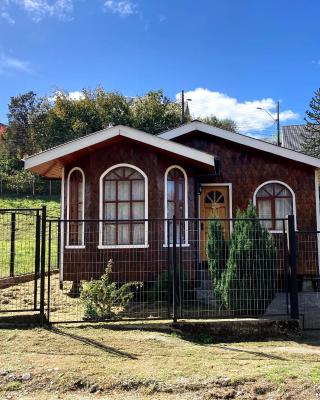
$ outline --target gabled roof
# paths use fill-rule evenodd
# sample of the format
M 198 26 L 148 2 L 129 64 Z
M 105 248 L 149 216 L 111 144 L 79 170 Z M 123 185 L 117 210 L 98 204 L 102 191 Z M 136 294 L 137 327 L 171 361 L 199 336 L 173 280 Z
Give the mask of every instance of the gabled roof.
M 275 155 L 316 167 L 320 169 L 320 159 L 303 154 L 299 152 L 257 139 L 245 135 L 224 130 L 204 123 L 196 120 L 171 130 L 167 131 L 159 135 L 160 138 L 171 140 L 189 133 L 193 131 L 199 131 L 220 138 L 239 144 L 243 145 Z
M 121 137 L 133 140 L 150 146 L 196 162 L 205 165 L 214 166 L 214 156 L 178 143 L 169 141 L 159 137 L 125 126 L 120 125 L 102 130 L 85 136 L 31 156 L 25 159 L 25 169 L 30 170 L 41 175 L 53 178 L 61 177 L 61 171 L 63 166 L 74 156 L 79 155 L 84 152 L 95 149 L 100 145 L 110 140 Z
M 302 147 L 305 140 L 305 136 L 307 135 L 306 125 L 288 125 L 286 126 L 282 126 L 282 145 L 283 147 L 297 151 L 302 151 Z

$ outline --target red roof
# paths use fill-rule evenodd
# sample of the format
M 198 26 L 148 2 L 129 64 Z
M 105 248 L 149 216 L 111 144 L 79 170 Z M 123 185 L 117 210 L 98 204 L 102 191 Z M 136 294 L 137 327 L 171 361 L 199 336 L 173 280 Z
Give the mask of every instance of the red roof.
M 7 126 L 4 124 L 0 123 L 0 135 L 2 135 L 6 132 Z

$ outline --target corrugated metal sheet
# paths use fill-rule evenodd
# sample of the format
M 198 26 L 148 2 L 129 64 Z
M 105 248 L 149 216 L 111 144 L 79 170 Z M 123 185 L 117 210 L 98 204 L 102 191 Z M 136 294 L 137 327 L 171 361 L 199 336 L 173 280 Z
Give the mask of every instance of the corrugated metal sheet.
M 304 137 L 307 133 L 305 125 L 289 125 L 287 126 L 282 126 L 282 146 L 289 149 L 297 151 L 302 151 L 302 146 L 304 141 Z

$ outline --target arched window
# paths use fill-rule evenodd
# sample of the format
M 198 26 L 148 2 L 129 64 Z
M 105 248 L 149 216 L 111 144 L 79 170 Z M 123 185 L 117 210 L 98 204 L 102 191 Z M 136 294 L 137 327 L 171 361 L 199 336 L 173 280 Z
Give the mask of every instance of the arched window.
M 72 169 L 69 173 L 68 177 L 67 206 L 67 220 L 72 220 L 67 225 L 67 246 L 84 246 L 84 221 L 80 221 L 84 219 L 84 188 L 85 180 L 83 171 L 78 167 Z M 80 220 L 79 222 L 76 220 Z
M 188 240 L 188 236 L 187 221 L 184 220 L 188 218 L 188 202 L 187 179 L 186 171 L 178 166 L 173 166 L 168 168 L 165 175 L 165 218 L 170 220 L 174 216 L 178 219 L 177 230 L 177 234 L 176 243 L 187 244 Z M 165 240 L 166 245 L 168 241 L 168 233 L 166 227 L 165 232 L 166 235 Z M 172 232 L 170 229 L 169 239 L 172 244 Z
M 275 219 L 285 218 L 291 214 L 295 214 L 295 203 L 294 194 L 291 188 L 287 185 L 281 182 L 275 181 L 269 181 L 271 182 L 266 182 L 258 187 L 254 196 L 254 200 L 257 210 L 258 218 L 265 218 L 271 220 L 262 222 L 266 228 L 275 231 L 283 229 L 283 221 Z
M 100 240 L 100 246 L 116 247 L 147 246 L 147 221 L 143 221 L 147 218 L 147 177 L 141 170 L 133 166 L 125 164 L 119 164 L 106 171 L 100 178 L 100 193 L 101 199 L 100 218 L 104 220 Z

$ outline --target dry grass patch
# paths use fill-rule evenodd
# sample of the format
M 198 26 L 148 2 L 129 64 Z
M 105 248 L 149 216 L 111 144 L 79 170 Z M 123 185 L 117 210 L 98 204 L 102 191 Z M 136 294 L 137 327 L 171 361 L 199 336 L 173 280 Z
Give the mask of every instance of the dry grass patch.
M 142 398 L 213 399 L 217 398 L 262 399 L 309 399 L 316 398 L 317 389 L 320 379 L 320 340 L 316 338 L 300 344 L 292 341 L 203 344 L 181 338 L 177 335 L 160 332 L 163 326 L 153 323 L 153 331 L 139 330 L 146 324 L 136 325 L 134 330 L 122 329 L 123 324 L 117 323 L 107 327 L 102 325 L 88 326 L 62 326 L 50 330 L 40 329 L 18 330 L 0 330 L 2 349 L 0 356 L 0 372 L 4 374 L 0 379 L 0 397 L 5 399 L 7 395 L 20 396 L 38 396 L 33 398 L 66 398 L 85 399 L 93 396 L 105 398 Z

